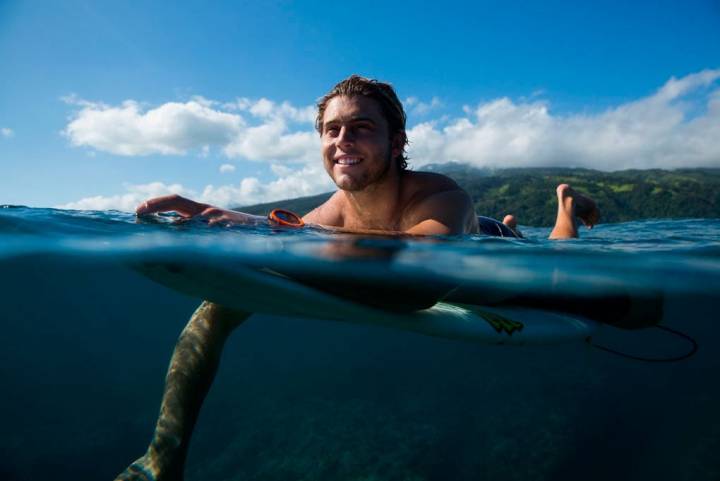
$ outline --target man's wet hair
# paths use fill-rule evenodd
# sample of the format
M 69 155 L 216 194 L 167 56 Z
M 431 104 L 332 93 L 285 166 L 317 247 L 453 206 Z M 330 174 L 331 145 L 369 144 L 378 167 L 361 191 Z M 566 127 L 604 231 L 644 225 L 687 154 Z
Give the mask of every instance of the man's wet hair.
M 402 171 L 407 170 L 407 158 L 405 149 L 408 144 L 406 133 L 406 113 L 391 84 L 357 75 L 352 75 L 334 86 L 328 93 L 318 100 L 317 107 L 318 111 L 315 123 L 316 130 L 322 135 L 323 118 L 327 105 L 332 98 L 339 96 L 349 97 L 362 96 L 373 99 L 380 105 L 381 111 L 389 126 L 390 140 L 399 132 L 402 136 L 402 151 L 396 158 L 399 170 Z

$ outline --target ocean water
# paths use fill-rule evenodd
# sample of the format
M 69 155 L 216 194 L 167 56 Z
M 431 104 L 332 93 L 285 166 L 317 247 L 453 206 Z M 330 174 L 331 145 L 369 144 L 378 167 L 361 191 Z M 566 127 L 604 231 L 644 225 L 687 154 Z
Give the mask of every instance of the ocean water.
M 133 263 L 149 260 L 241 263 L 313 273 L 328 280 L 354 277 L 382 288 L 425 292 L 438 286 L 461 285 L 468 297 L 516 290 L 558 303 L 580 296 L 594 302 L 618 291 L 650 292 L 662 295 L 662 323 L 695 339 L 698 351 L 684 361 L 663 363 L 632 360 L 595 349 L 586 342 L 545 346 L 487 346 L 362 325 L 255 315 L 236 330 L 226 345 L 221 367 L 197 424 L 186 468 L 186 480 L 566 480 L 720 480 L 720 323 L 720 219 L 656 220 L 599 226 L 573 241 L 545 241 L 549 229 L 523 229 L 528 241 L 473 237 L 439 241 L 373 238 L 360 239 L 314 231 L 284 231 L 261 227 L 211 228 L 201 223 L 175 223 L 171 216 L 144 221 L 120 212 L 81 212 L 6 206 L 0 209 L 0 361 L 2 432 L 0 439 L 0 480 L 112 479 L 145 450 L 152 433 L 168 362 L 178 334 L 200 301 L 155 283 L 131 268 Z M 679 357 L 689 349 L 687 341 L 654 328 L 628 330 L 605 326 L 593 341 L 628 354 L 650 358 Z

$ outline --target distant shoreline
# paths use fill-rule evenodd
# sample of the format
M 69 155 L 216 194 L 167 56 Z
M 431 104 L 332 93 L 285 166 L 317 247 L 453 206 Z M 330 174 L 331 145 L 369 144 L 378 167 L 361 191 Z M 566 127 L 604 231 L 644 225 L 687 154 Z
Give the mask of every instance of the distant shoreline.
M 658 169 L 606 172 L 582 168 L 556 168 L 552 167 L 493 169 L 481 169 L 457 163 L 424 166 L 421 170 L 443 173 L 456 180 L 471 196 L 478 214 L 499 218 L 508 213 L 515 214 L 522 225 L 542 227 L 552 225 L 555 217 L 555 206 L 554 189 L 559 183 L 568 183 L 593 197 L 598 203 L 603 215 L 602 222 L 614 223 L 652 218 L 720 218 L 720 168 L 690 168 L 671 170 Z M 322 203 L 331 196 L 332 192 L 317 195 L 237 207 L 246 212 L 262 215 L 275 208 L 284 208 L 303 215 Z

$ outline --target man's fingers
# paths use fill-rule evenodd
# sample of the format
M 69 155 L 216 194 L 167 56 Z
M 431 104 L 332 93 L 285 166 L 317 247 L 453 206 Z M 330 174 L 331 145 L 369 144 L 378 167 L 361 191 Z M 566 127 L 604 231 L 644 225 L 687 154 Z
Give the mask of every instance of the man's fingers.
M 207 220 L 209 225 L 228 225 L 250 223 L 254 220 L 254 216 L 222 209 L 210 205 L 197 202 L 191 200 L 174 194 L 174 195 L 159 197 L 147 200 L 137 207 L 136 212 L 137 216 L 163 212 L 173 211 L 178 213 L 186 219 L 195 218 Z
M 145 201 L 138 206 L 135 211 L 136 215 L 142 215 L 148 213 L 148 212 L 150 208 L 147 201 Z
M 136 215 L 142 215 L 168 211 L 173 210 L 183 204 L 184 198 L 177 195 L 170 195 L 166 196 L 158 197 L 147 200 L 138 206 L 136 210 Z
M 174 211 L 185 217 L 191 217 L 200 213 L 208 207 L 206 204 L 202 204 L 180 196 L 176 194 L 172 194 L 147 200 L 138 206 L 136 210 L 136 215 L 144 215 L 162 212 Z
M 199 213 L 203 217 L 211 219 L 221 216 L 225 215 L 225 211 L 216 207 L 209 207 L 205 206 L 208 208 L 206 208 Z

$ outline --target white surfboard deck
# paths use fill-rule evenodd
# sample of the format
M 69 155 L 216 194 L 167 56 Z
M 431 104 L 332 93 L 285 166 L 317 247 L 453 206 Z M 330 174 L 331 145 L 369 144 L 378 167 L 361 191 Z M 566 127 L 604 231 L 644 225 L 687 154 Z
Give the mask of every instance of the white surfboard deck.
M 132 265 L 134 269 L 157 282 L 182 293 L 246 312 L 311 319 L 319 319 L 387 327 L 443 338 L 464 340 L 493 345 L 537 345 L 585 341 L 599 328 L 599 322 L 558 312 L 518 307 L 497 307 L 439 302 L 430 308 L 411 312 L 397 312 L 371 307 L 341 298 L 304 285 L 275 272 L 235 265 L 231 268 L 214 264 L 166 262 L 158 261 Z

